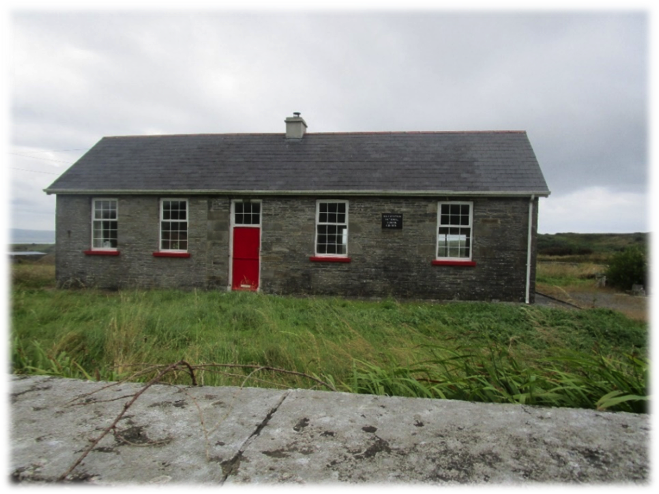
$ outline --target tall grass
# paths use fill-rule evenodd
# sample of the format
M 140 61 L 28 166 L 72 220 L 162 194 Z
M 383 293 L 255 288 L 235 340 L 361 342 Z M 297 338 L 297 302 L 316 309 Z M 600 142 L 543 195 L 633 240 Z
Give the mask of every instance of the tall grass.
M 583 262 L 579 263 L 573 262 L 539 262 L 537 265 L 537 274 L 536 278 L 537 282 L 559 286 L 582 285 L 595 285 L 596 276 L 606 273 L 606 265 L 589 262 Z
M 568 311 L 511 304 L 465 303 L 437 304 L 389 300 L 373 302 L 327 298 L 293 298 L 244 293 L 163 290 L 106 292 L 94 290 L 54 290 L 35 279 L 15 279 L 11 303 L 13 372 L 109 380 L 124 378 L 154 364 L 166 365 L 183 360 L 197 366 L 199 384 L 315 388 L 319 384 L 303 376 L 238 367 L 247 364 L 285 369 L 312 376 L 321 376 L 343 390 L 378 394 L 585 407 L 639 411 L 643 403 L 647 381 L 647 325 L 607 310 Z M 170 382 L 190 382 L 185 375 L 169 374 Z M 222 369 L 208 364 L 236 364 Z M 579 353 L 566 355 L 566 348 Z
M 27 289 L 34 289 L 53 288 L 55 284 L 55 266 L 51 264 L 36 262 L 16 263 L 11 266 L 11 281 L 14 288 Z
M 352 379 L 346 386 L 352 392 L 369 394 L 450 399 L 492 403 L 511 403 L 544 406 L 585 408 L 642 413 L 647 412 L 647 394 L 648 362 L 646 358 L 633 355 L 625 355 L 619 360 L 599 355 L 565 351 L 560 356 L 542 359 L 533 365 L 523 364 L 508 350 L 494 344 L 487 353 L 466 353 L 445 348 L 441 349 L 445 356 L 407 367 L 380 368 L 372 364 L 362 363 L 359 369 L 354 368 Z

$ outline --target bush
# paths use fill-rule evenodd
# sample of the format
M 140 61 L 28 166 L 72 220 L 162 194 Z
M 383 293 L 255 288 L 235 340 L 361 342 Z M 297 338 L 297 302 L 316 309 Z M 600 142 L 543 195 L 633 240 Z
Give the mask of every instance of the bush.
M 614 255 L 609 263 L 609 267 L 606 273 L 608 283 L 613 286 L 625 290 L 630 290 L 634 284 L 646 285 L 647 271 L 647 262 L 645 252 L 637 247 L 631 247 Z

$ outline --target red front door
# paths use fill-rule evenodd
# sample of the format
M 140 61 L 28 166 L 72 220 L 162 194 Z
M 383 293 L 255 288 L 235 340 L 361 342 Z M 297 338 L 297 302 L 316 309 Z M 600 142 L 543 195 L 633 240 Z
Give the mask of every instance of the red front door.
M 259 284 L 259 270 L 260 228 L 248 227 L 241 227 L 235 226 L 233 232 L 233 253 L 232 276 L 232 290 L 247 290 L 256 291 Z

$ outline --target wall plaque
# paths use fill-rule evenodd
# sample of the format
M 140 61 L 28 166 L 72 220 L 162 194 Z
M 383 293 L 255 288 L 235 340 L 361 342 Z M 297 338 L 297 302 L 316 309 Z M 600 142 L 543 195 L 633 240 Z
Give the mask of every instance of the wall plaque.
M 382 229 L 403 229 L 403 213 L 382 213 Z

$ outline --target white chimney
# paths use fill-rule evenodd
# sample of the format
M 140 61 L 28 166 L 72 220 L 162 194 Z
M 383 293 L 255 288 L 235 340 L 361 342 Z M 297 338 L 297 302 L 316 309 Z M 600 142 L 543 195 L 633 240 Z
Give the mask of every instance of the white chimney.
M 303 118 L 301 118 L 299 112 L 294 112 L 294 117 L 288 117 L 285 119 L 286 127 L 286 139 L 300 139 L 304 136 L 307 126 L 307 125 Z

